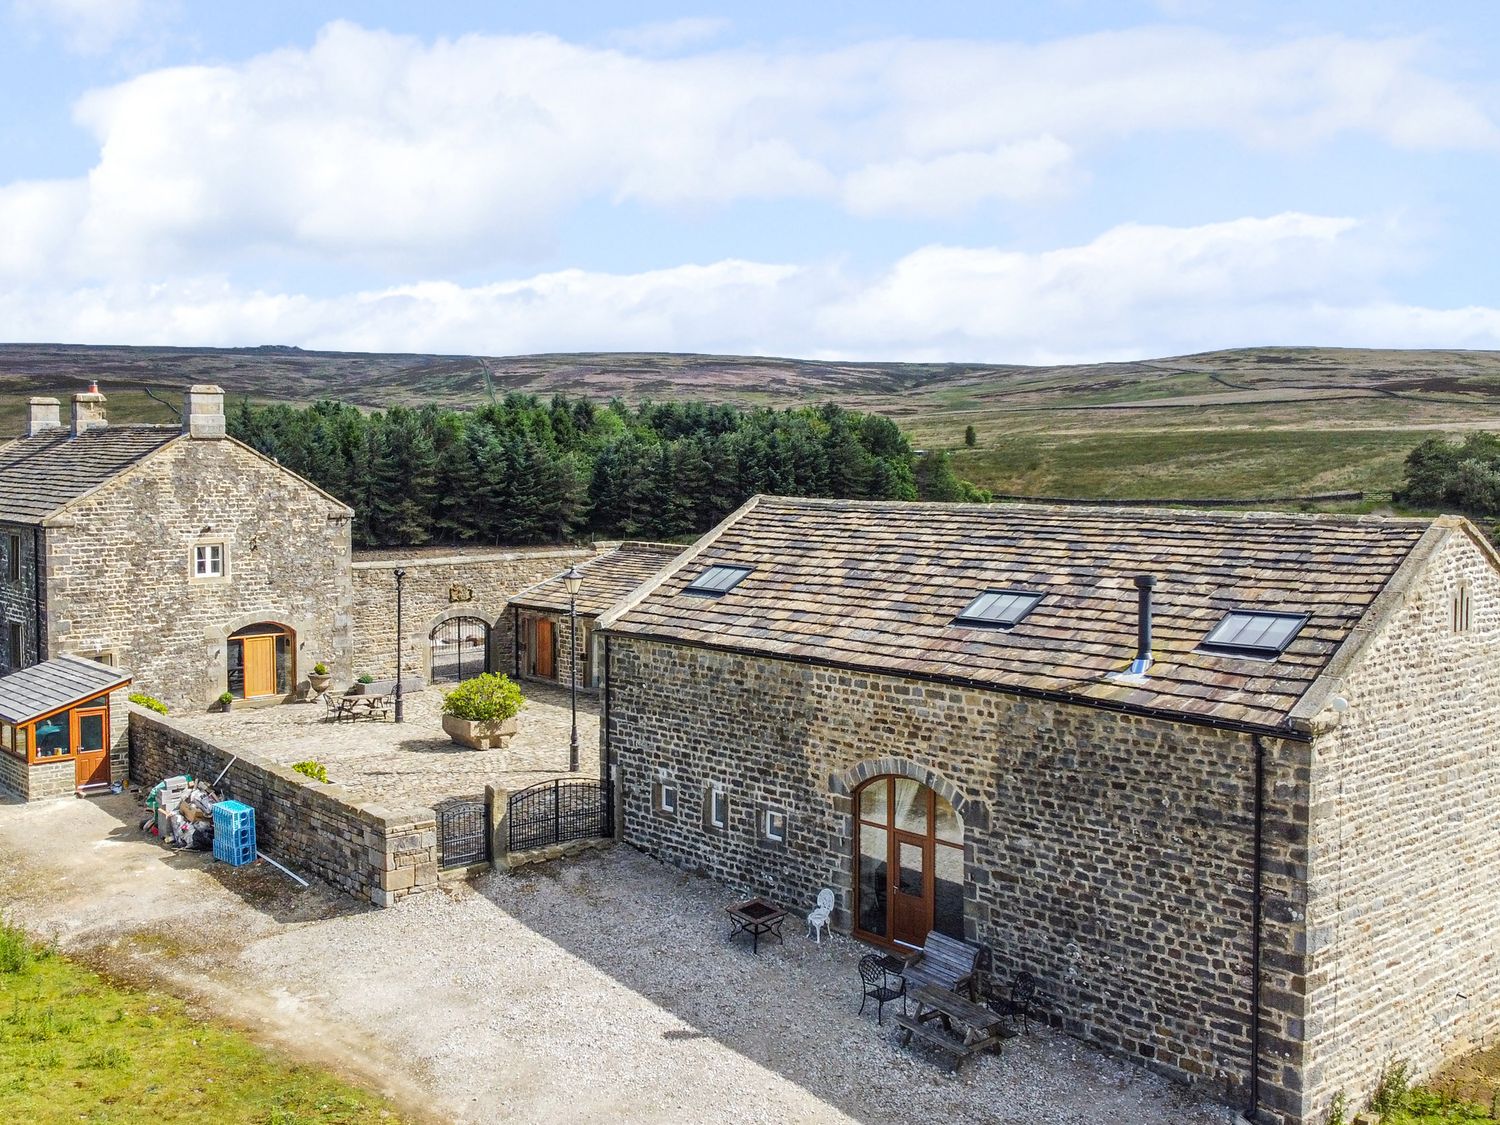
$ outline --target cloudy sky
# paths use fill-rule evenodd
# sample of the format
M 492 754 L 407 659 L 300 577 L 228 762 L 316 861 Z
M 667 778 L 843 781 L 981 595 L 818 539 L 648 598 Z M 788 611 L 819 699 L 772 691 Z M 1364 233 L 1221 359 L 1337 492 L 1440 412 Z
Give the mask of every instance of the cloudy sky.
M 0 340 L 480 352 L 640 349 L 858 358 L 1038 362 L 1161 355 L 1240 345 L 1295 344 L 1500 348 L 1500 4 L 1382 1 L 1248 4 L 1205 0 L 812 4 L 534 3 L 121 0 L 0 0 Z

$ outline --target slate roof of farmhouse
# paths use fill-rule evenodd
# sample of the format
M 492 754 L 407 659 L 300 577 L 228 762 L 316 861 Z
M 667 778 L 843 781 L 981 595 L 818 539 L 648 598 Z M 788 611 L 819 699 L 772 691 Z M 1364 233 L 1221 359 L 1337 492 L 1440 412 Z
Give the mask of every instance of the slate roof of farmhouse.
M 178 426 L 123 425 L 91 429 L 74 438 L 68 428 L 49 430 L 0 445 L 0 521 L 28 524 L 38 523 L 74 499 L 94 489 L 181 435 Z
M 0 722 L 24 723 L 130 682 L 130 673 L 84 658 L 65 655 L 34 665 L 0 678 Z
M 642 588 L 599 622 L 611 632 L 881 672 L 925 677 L 1248 729 L 1285 730 L 1296 705 L 1427 532 L 1456 521 L 1058 506 L 917 504 L 756 497 L 698 543 L 663 579 Z M 1202 651 L 1198 645 L 1234 609 L 1307 614 L 1309 619 L 1278 658 L 1268 660 Z M 955 618 L 987 588 L 1041 593 L 1032 611 L 1010 629 L 955 624 Z M 1153 664 L 1137 683 L 1118 679 L 1136 653 L 1137 576 L 1155 575 Z M 684 589 L 712 565 L 752 567 L 743 580 L 718 597 L 686 593 Z
M 605 553 L 577 564 L 584 578 L 577 597 L 577 608 L 580 616 L 597 617 L 655 575 L 688 548 L 680 545 L 626 542 Z M 564 570 L 550 578 L 510 598 L 509 605 L 546 612 L 567 613 L 571 606 L 563 578 Z

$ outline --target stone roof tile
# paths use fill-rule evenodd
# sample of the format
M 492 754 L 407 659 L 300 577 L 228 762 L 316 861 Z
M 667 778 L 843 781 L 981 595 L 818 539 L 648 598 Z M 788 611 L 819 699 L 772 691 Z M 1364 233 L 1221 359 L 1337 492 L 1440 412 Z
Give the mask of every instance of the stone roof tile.
M 71 501 L 92 490 L 180 436 L 179 428 L 167 426 L 124 425 L 90 429 L 75 438 L 68 429 L 49 430 L 0 445 L 0 521 L 35 525 Z

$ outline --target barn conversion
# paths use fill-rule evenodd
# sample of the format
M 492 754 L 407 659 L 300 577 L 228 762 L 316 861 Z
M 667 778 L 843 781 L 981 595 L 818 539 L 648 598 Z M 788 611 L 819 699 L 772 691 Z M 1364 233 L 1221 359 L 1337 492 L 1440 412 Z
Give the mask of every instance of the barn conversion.
M 1406 1058 L 1419 1073 L 1500 1030 L 1500 900 L 1488 877 L 1500 860 L 1500 705 L 1500 578 L 1495 551 L 1467 521 L 803 500 L 757 497 L 598 621 L 607 649 L 603 763 L 616 779 L 620 835 L 653 855 L 790 903 L 810 903 L 823 885 L 835 888 L 843 928 L 876 945 L 918 946 L 932 929 L 987 944 L 998 973 L 1033 972 L 1062 1028 L 1185 1080 L 1210 1083 L 1262 1121 L 1321 1123 L 1336 1092 L 1366 1097 L 1389 1058 Z

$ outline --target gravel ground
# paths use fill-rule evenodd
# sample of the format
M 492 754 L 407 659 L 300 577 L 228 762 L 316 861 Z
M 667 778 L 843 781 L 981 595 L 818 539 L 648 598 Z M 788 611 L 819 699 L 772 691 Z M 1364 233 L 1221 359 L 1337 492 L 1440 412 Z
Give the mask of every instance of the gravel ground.
M 211 1005 L 263 1037 L 363 1081 L 437 1122 L 900 1122 L 1044 1125 L 1126 1120 L 1134 1125 L 1229 1125 L 1232 1113 L 1197 1101 L 1190 1092 L 1043 1028 L 1005 1044 L 1004 1055 L 973 1058 L 952 1078 L 932 1058 L 895 1045 L 892 1025 L 877 1027 L 872 1006 L 860 1017 L 856 961 L 867 948 L 840 936 L 818 947 L 791 918 L 784 941 L 752 954 L 741 938 L 730 944 L 723 909 L 733 894 L 711 881 L 681 874 L 623 847 L 443 888 L 382 911 L 365 909 L 317 884 L 304 892 L 263 864 L 235 871 L 197 854 L 172 852 L 134 830 L 135 803 L 122 797 L 27 806 L 0 804 L 0 898 L 10 916 L 77 952 Z

